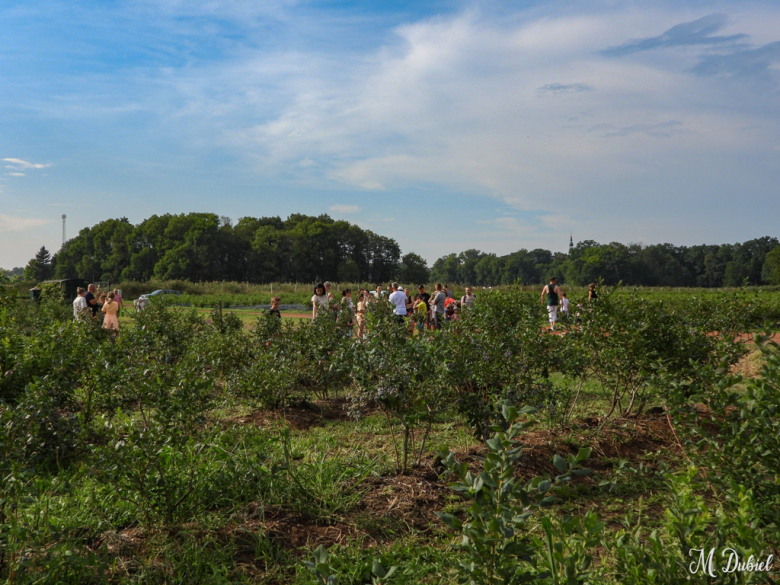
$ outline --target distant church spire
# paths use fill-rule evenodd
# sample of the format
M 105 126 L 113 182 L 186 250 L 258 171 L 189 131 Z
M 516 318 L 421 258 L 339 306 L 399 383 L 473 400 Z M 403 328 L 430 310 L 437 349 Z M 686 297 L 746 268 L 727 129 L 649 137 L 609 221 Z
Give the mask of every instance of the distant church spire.
M 569 248 L 570 252 L 572 250 L 574 246 L 573 241 L 573 236 L 571 232 L 570 235 L 570 239 Z

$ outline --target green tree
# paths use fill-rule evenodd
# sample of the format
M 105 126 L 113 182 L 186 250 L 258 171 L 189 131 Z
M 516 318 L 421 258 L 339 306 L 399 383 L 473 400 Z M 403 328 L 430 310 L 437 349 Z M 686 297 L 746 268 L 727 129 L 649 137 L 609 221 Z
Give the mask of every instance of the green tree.
M 51 254 L 43 245 L 32 260 L 30 260 L 27 266 L 24 270 L 24 279 L 35 283 L 51 279 L 52 273 Z
M 454 253 L 441 257 L 435 261 L 430 274 L 430 279 L 435 282 L 449 283 L 450 282 L 458 282 L 458 270 L 460 266 L 460 260 L 456 254 Z
M 350 258 L 339 264 L 338 273 L 338 280 L 342 282 L 356 282 L 360 280 L 360 269 L 356 261 Z
M 780 245 L 778 245 L 766 255 L 762 270 L 762 279 L 766 282 L 772 285 L 780 285 Z
M 420 255 L 413 253 L 407 253 L 402 257 L 399 279 L 405 283 L 427 283 L 429 278 L 430 272 L 426 262 Z

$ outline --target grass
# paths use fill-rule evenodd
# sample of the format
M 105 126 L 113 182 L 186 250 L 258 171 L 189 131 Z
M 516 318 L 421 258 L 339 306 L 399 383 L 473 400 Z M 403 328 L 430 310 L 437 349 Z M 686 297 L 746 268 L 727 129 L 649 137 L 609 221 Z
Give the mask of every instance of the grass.
M 259 411 L 248 405 L 221 404 L 209 411 L 202 441 L 219 447 L 201 472 L 213 474 L 223 493 L 216 504 L 196 511 L 173 533 L 141 525 L 136 509 L 90 473 L 89 459 L 75 467 L 37 479 L 37 493 L 21 512 L 21 517 L 40 537 L 55 540 L 58 533 L 85 543 L 83 550 L 69 550 L 69 563 L 85 558 L 87 548 L 98 552 L 113 583 L 313 583 L 298 562 L 320 544 L 329 548 L 343 583 L 364 583 L 369 579 L 372 560 L 403 567 L 398 583 L 455 583 L 456 539 L 435 519 L 434 510 L 462 514 L 467 504 L 447 488 L 432 466 L 437 448 L 456 450 L 458 457 L 475 464 L 483 450 L 461 419 L 451 416 L 434 424 L 424 467 L 396 476 L 389 428 L 380 413 L 356 421 L 338 414 L 344 397 L 337 395 L 319 403 L 321 416 L 312 416 L 310 407 L 292 408 L 277 412 Z M 625 518 L 641 519 L 645 527 L 657 527 L 670 494 L 660 472 L 683 465 L 663 416 L 645 417 L 635 420 L 614 420 L 602 429 L 588 419 L 607 410 L 597 389 L 587 383 L 572 422 L 563 429 L 537 428 L 520 437 L 528 455 L 519 471 L 526 478 L 551 469 L 552 454 L 566 454 L 579 445 L 592 445 L 595 452 L 588 463 L 597 473 L 557 492 L 562 501 L 554 513 L 561 514 L 596 510 L 614 532 Z M 258 453 L 265 453 L 264 466 L 287 465 L 286 469 L 260 475 L 248 473 Z

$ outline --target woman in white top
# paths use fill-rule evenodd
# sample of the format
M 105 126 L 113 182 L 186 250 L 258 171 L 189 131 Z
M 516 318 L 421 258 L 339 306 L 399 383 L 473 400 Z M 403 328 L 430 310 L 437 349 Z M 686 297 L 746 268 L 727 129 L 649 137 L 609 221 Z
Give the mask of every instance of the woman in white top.
M 319 283 L 315 286 L 314 293 L 311 300 L 313 306 L 312 311 L 312 318 L 313 320 L 317 318 L 318 310 L 323 306 L 327 311 L 328 303 L 328 297 L 325 290 L 324 284 Z

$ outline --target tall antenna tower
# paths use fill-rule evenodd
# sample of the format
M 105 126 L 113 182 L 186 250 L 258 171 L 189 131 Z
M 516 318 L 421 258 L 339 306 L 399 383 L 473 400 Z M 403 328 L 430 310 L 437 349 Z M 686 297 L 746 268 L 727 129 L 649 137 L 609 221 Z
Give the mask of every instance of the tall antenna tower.
M 66 241 L 66 216 L 64 213 L 62 216 L 62 243 L 63 247 Z

